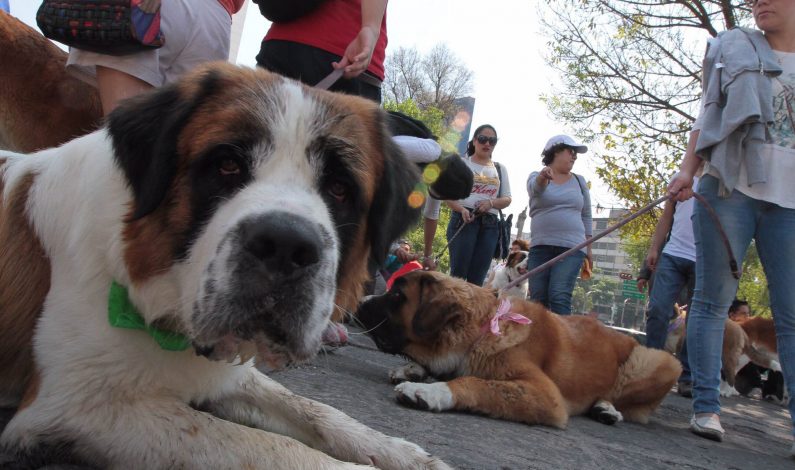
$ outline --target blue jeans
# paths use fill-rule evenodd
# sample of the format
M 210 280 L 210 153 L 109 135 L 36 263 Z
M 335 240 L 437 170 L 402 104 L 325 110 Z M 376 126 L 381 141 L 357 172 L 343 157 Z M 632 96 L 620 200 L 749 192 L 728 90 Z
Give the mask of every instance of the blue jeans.
M 448 225 L 446 235 L 449 242 L 450 262 L 451 275 L 463 279 L 478 286 L 482 285 L 488 272 L 496 247 L 499 233 L 497 222 L 497 217 L 491 214 L 480 216 L 465 226 L 457 236 L 450 241 L 463 223 L 461 214 L 453 211 Z
M 687 259 L 670 255 L 662 252 L 656 267 L 647 310 L 646 329 L 646 347 L 658 349 L 664 349 L 668 331 L 669 323 L 673 316 L 673 307 L 678 298 L 680 293 L 690 279 L 695 277 L 695 262 Z
M 539 302 L 553 312 L 563 315 L 571 314 L 571 304 L 572 294 L 578 274 L 582 266 L 586 254 L 581 251 L 577 251 L 543 271 L 536 274 L 529 279 L 529 288 L 531 300 Z M 570 248 L 548 245 L 531 246 L 528 259 L 528 270 L 532 270 L 568 250 Z
M 663 349 L 667 338 L 669 325 L 673 312 L 673 305 L 677 300 L 682 289 L 695 279 L 695 262 L 687 259 L 662 253 L 656 267 L 647 311 L 646 328 L 646 346 L 652 348 Z M 687 356 L 687 341 L 685 340 L 677 356 L 682 364 L 683 372 L 679 379 L 680 382 L 692 382 Z
M 726 198 L 717 197 L 719 180 L 707 174 L 700 180 L 698 190 L 714 208 L 728 237 L 735 256 L 740 267 L 752 238 L 755 242 L 767 278 L 780 358 L 786 384 L 789 390 L 795 390 L 795 248 L 792 239 L 795 228 L 795 210 L 783 208 L 774 204 L 753 199 L 735 190 Z M 687 337 L 689 348 L 689 360 L 694 380 L 694 413 L 720 413 L 719 389 L 723 335 L 728 309 L 737 291 L 738 281 L 731 275 L 726 250 L 711 219 L 702 204 L 695 203 L 693 222 L 697 253 L 695 293 L 688 320 Z M 789 405 L 790 415 L 795 417 L 795 400 L 791 400 Z

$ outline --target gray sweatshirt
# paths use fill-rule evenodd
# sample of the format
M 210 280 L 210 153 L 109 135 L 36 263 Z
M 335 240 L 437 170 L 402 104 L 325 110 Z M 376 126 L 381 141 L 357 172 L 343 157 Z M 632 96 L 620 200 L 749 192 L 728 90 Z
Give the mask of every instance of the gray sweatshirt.
M 693 128 L 700 130 L 695 150 L 698 155 L 710 162 L 709 173 L 716 172 L 721 183 L 719 194 L 726 197 L 735 188 L 741 165 L 744 161 L 747 172 L 749 185 L 765 182 L 766 177 L 758 152 L 767 139 L 767 125 L 774 120 L 770 77 L 781 74 L 782 70 L 761 31 L 737 28 L 723 32 L 709 42 L 702 73 L 703 110 Z
M 551 182 L 544 188 L 539 188 L 535 181 L 540 172 L 531 172 L 527 182 L 527 187 L 529 198 L 529 215 L 531 219 L 531 246 L 548 245 L 570 248 L 584 241 L 586 236 L 592 236 L 592 219 L 590 197 L 585 180 L 580 175 L 575 175 L 562 185 Z M 582 252 L 587 252 L 587 248 L 583 248 Z

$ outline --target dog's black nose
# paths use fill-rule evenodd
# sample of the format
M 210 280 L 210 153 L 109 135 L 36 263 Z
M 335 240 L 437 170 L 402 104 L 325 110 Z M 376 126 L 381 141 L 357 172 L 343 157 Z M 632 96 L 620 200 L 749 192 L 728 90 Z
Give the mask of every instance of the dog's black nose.
M 320 232 L 308 219 L 286 212 L 275 212 L 242 223 L 240 229 L 242 246 L 245 250 L 263 263 L 269 271 L 289 275 L 318 263 L 322 244 Z

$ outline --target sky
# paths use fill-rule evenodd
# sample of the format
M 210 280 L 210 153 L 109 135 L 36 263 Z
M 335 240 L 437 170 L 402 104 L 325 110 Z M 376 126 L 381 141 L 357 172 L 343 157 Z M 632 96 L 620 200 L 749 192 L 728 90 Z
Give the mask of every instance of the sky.
M 551 86 L 560 79 L 556 72 L 545 64 L 542 57 L 547 41 L 539 32 L 538 0 L 503 0 L 492 2 L 477 0 L 393 0 L 388 3 L 387 16 L 388 42 L 387 53 L 400 47 L 415 47 L 422 55 L 439 43 L 444 42 L 474 74 L 474 85 L 471 94 L 475 99 L 472 130 L 480 124 L 489 123 L 495 127 L 500 139 L 492 157 L 508 169 L 513 202 L 504 212 L 517 214 L 527 206 L 528 199 L 526 188 L 527 175 L 541 168 L 541 151 L 548 138 L 556 134 L 572 132 L 563 123 L 555 121 L 539 98 L 542 94 L 551 92 Z M 249 0 L 236 64 L 254 67 L 256 55 L 269 24 Z M 592 206 L 617 207 L 622 205 L 595 176 L 596 162 L 586 154 L 580 156 L 573 170 L 591 182 Z M 40 2 L 29 0 L 10 0 L 11 13 L 35 28 L 35 13 Z M 594 217 L 607 216 L 607 212 L 594 213 Z

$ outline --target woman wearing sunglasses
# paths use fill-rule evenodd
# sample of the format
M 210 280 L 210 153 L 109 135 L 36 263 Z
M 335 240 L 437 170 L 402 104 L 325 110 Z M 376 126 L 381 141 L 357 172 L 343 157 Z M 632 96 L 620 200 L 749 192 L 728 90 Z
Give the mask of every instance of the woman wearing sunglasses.
M 531 219 L 531 247 L 528 259 L 528 270 L 535 268 L 579 244 L 592 235 L 592 223 L 590 197 L 585 179 L 571 172 L 578 154 L 587 152 L 587 147 L 575 141 L 571 136 L 558 135 L 549 139 L 542 153 L 543 169 L 530 174 L 527 183 L 529 198 L 529 215 Z M 530 278 L 529 287 L 531 299 L 544 305 L 556 314 L 567 315 L 571 313 L 571 299 L 577 276 L 585 258 L 591 263 L 591 245 L 581 251 L 569 256 L 546 270 Z
M 470 195 L 466 199 L 445 202 L 453 211 L 446 233 L 449 244 L 451 275 L 464 279 L 471 283 L 479 286 L 483 284 L 494 254 L 499 235 L 498 226 L 499 210 L 506 208 L 511 202 L 510 188 L 507 171 L 503 165 L 499 165 L 499 172 L 492 159 L 492 153 L 498 141 L 496 131 L 492 125 L 484 124 L 476 129 L 472 140 L 468 143 L 466 163 L 473 172 L 474 182 Z

